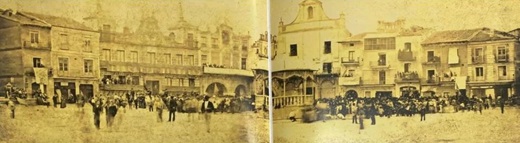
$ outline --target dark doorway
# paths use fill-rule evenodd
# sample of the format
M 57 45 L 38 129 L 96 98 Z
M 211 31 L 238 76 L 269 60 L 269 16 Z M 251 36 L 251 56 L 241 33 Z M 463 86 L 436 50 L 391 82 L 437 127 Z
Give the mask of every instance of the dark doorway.
M 81 93 L 87 98 L 85 99 L 89 99 L 94 96 L 94 94 L 93 85 L 89 84 L 80 84 L 79 88 Z

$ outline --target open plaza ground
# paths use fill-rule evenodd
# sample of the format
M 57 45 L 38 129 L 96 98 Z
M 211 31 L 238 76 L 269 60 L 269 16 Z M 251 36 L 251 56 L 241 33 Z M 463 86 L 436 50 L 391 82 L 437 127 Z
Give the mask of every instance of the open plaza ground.
M 286 120 L 280 120 L 274 121 L 274 142 L 279 143 L 298 143 L 315 142 L 338 143 L 347 143 L 351 142 L 362 143 L 368 143 L 372 142 L 377 143 L 385 142 L 396 143 L 406 143 L 410 142 L 425 143 L 443 143 L 448 142 L 461 143 L 506 142 L 520 142 L 520 124 L 517 122 L 520 117 L 520 108 L 516 107 L 506 107 L 504 115 L 500 113 L 500 108 L 485 110 L 480 115 L 477 111 L 452 113 L 430 114 L 426 114 L 426 121 L 421 122 L 418 114 L 412 117 L 376 117 L 376 125 L 370 125 L 371 121 L 367 119 L 364 120 L 365 129 L 360 131 L 359 124 L 352 124 L 352 116 L 347 116 L 347 120 L 328 120 L 325 122 L 320 121 L 311 123 L 293 122 Z
M 101 129 L 96 129 L 94 125 L 92 109 L 90 105 L 85 105 L 84 112 L 79 112 L 75 105 L 70 104 L 65 108 L 59 108 L 40 106 L 30 106 L 18 105 L 16 109 L 16 114 L 15 119 L 10 119 L 10 112 L 4 103 L 0 107 L 0 142 L 17 143 L 17 142 L 24 143 L 36 142 L 41 143 L 81 143 L 99 143 L 103 142 L 114 143 L 183 142 L 205 142 L 209 141 L 217 143 L 227 143 L 258 142 L 263 143 L 269 141 L 269 130 L 268 121 L 264 116 L 268 115 L 261 110 L 257 113 L 247 112 L 235 114 L 225 113 L 212 114 L 211 123 L 211 132 L 207 134 L 202 114 L 199 119 L 198 114 L 194 114 L 194 121 L 189 121 L 186 113 L 177 113 L 176 122 L 167 122 L 168 118 L 167 109 L 163 115 L 163 122 L 157 122 L 157 112 L 150 112 L 146 109 L 131 110 L 127 108 L 126 111 L 120 109 L 116 115 L 113 127 L 107 129 L 105 117 L 105 113 L 101 113 Z

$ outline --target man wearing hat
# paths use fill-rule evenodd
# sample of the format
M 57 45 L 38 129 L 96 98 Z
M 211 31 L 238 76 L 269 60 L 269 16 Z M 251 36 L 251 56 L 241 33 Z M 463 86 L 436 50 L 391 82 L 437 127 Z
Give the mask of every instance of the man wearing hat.
M 211 112 L 213 112 L 214 108 L 214 107 L 213 103 L 209 101 L 209 99 L 210 97 L 206 95 L 205 97 L 204 95 L 204 99 L 202 105 L 201 110 L 204 115 L 205 122 L 206 124 L 207 131 L 209 134 L 210 130 L 210 126 Z

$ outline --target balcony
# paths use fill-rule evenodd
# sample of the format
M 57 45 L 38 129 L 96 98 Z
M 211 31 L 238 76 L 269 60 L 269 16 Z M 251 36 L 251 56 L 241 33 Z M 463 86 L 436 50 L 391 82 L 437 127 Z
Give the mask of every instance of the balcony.
M 475 64 L 480 64 L 485 63 L 485 59 L 484 56 L 480 55 L 482 56 L 472 56 L 472 63 Z
M 99 85 L 101 90 L 110 91 L 128 91 L 133 90 L 137 91 L 140 90 L 144 90 L 144 86 L 142 85 L 125 84 L 101 84 Z
M 434 56 L 432 57 L 428 57 L 426 62 L 422 63 L 425 65 L 435 65 L 440 64 L 441 61 L 439 56 Z
M 511 75 L 508 75 L 504 76 L 498 76 L 498 80 L 512 80 L 515 78 Z
M 340 77 L 338 83 L 339 81 L 339 85 L 347 85 L 345 86 L 352 85 L 360 85 L 361 79 L 362 78 L 357 76 L 354 76 L 350 77 Z
M 340 69 L 334 69 L 327 71 L 328 70 L 324 70 L 318 71 L 319 72 L 315 75 L 319 75 L 317 76 L 322 75 L 339 75 L 340 73 Z
M 200 89 L 200 87 L 196 86 L 165 86 L 164 89 L 168 92 L 198 92 Z
M 398 51 L 398 60 L 403 61 L 414 61 L 416 60 L 416 56 L 415 58 L 414 55 L 412 51 L 400 51 L 402 50 Z
M 389 69 L 390 65 L 389 65 L 388 61 L 370 61 L 370 67 L 374 69 L 378 69 L 380 70 L 385 69 Z
M 284 96 L 276 97 L 272 97 L 274 101 L 273 101 L 275 106 L 279 106 L 277 105 L 284 106 L 295 106 L 308 105 L 312 105 L 312 104 L 314 101 L 313 95 L 293 95 L 289 96 Z
M 254 77 L 254 75 L 252 71 L 248 70 L 237 69 L 223 68 L 207 67 L 203 67 L 203 73 L 210 74 L 216 74 L 231 75 L 246 76 L 250 77 Z
M 426 84 L 432 85 L 439 84 L 440 84 L 440 79 L 438 78 L 429 78 L 426 80 Z
M 507 54 L 501 54 L 499 55 L 495 55 L 495 62 L 498 63 L 506 63 L 510 61 L 509 59 L 509 55 Z
M 412 72 L 401 72 L 397 74 L 396 73 L 395 83 L 416 83 L 420 82 L 420 79 L 418 74 L 416 74 L 418 73 L 414 71 Z
M 341 60 L 342 64 L 347 65 L 359 65 L 360 63 L 360 59 L 359 57 L 355 58 L 342 57 Z

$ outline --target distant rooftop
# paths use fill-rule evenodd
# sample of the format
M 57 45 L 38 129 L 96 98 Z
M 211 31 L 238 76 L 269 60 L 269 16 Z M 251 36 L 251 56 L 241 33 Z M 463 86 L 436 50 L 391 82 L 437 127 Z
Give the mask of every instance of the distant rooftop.
M 464 42 L 471 42 L 488 41 L 503 40 L 514 39 L 514 36 L 510 34 L 505 32 L 499 31 L 484 27 L 484 28 L 471 29 L 459 30 L 439 31 L 434 33 L 421 43 L 426 45 L 431 44 L 451 43 Z

